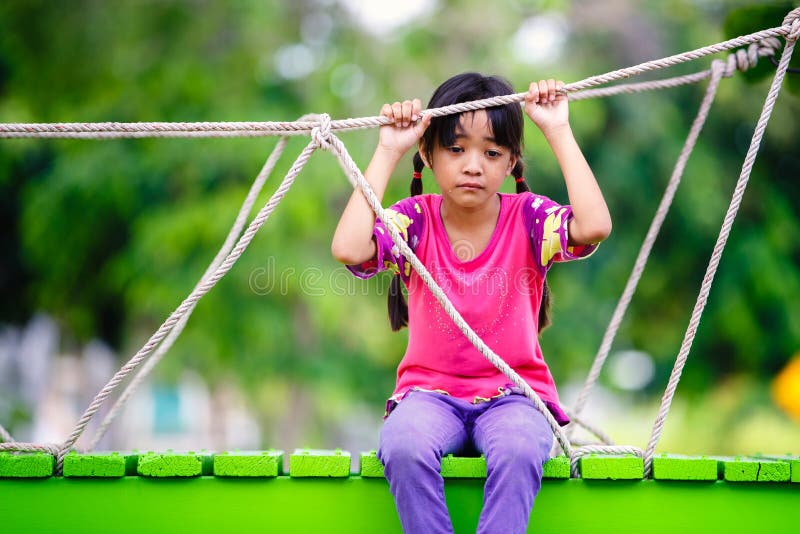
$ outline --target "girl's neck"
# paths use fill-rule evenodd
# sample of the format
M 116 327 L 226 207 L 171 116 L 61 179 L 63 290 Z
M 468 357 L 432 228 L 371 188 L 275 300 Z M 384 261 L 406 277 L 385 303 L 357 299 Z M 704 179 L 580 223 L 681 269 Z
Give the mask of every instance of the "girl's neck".
M 501 203 L 499 194 L 495 194 L 486 202 L 478 206 L 472 207 L 466 207 L 460 206 L 449 200 L 446 195 L 442 195 L 442 201 L 440 212 L 442 220 L 447 226 L 452 228 L 467 229 L 484 227 L 488 224 L 494 225 L 498 218 Z

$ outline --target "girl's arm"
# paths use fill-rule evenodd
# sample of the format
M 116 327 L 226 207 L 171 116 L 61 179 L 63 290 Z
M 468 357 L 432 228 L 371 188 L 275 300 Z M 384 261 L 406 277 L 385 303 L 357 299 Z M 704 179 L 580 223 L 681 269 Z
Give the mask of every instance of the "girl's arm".
M 393 125 L 380 127 L 379 142 L 371 161 L 363 175 L 374 191 L 378 199 L 382 200 L 389 179 L 397 163 L 407 150 L 419 140 L 430 122 L 430 116 L 425 115 L 417 122 L 420 116 L 421 106 L 420 100 L 416 99 L 412 101 L 396 102 L 392 105 L 384 104 L 380 114 L 396 121 Z M 337 261 L 349 265 L 361 264 L 373 258 L 376 253 L 376 246 L 372 238 L 375 221 L 375 215 L 359 188 L 353 192 L 336 228 L 331 247 L 332 254 Z
M 554 153 L 563 173 L 573 214 L 568 230 L 570 245 L 585 245 L 598 243 L 609 236 L 612 226 L 611 217 L 599 186 L 573 135 L 569 124 L 567 96 L 556 92 L 563 87 L 563 82 L 551 79 L 531 83 L 525 102 L 525 111 L 535 124 L 540 128 Z

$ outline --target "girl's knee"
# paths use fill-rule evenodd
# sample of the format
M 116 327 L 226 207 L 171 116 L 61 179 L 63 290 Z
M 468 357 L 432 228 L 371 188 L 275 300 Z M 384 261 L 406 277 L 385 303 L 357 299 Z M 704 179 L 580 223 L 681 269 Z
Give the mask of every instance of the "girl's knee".
M 396 474 L 403 474 L 412 475 L 416 472 L 423 471 L 440 470 L 441 456 L 434 448 L 426 447 L 419 442 L 409 439 L 382 439 L 378 453 L 378 457 L 384 466 L 387 477 Z
M 491 450 L 486 451 L 487 461 L 487 468 L 491 469 L 503 467 L 528 471 L 540 472 L 544 463 L 549 459 L 550 441 L 542 436 L 531 437 L 523 435 L 509 435 L 495 443 Z

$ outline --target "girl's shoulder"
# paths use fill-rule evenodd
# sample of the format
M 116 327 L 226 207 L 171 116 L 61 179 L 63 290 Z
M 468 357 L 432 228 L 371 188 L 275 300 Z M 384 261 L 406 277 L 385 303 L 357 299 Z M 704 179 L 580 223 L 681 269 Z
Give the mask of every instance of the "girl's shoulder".
M 403 213 L 405 215 L 412 218 L 417 218 L 431 212 L 436 207 L 441 203 L 441 196 L 436 194 L 424 194 L 420 195 L 407 197 L 393 204 L 389 209 L 395 212 Z

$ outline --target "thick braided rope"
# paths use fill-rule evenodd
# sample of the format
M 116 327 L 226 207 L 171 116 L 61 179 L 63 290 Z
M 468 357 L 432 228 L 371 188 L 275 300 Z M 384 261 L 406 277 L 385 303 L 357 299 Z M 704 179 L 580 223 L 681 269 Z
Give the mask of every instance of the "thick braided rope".
M 58 444 L 38 444 L 23 442 L 10 441 L 6 443 L 0 443 L 0 452 L 40 452 L 55 455 L 59 452 L 61 446 Z
M 698 113 L 693 122 L 654 217 L 642 245 L 621 297 L 618 302 L 586 380 L 578 395 L 573 407 L 574 413 L 581 414 L 589 395 L 599 376 L 609 353 L 611 346 L 649 258 L 650 253 L 672 203 L 687 163 L 706 120 L 724 71 L 725 63 L 716 61 L 711 69 L 712 74 Z
M 653 90 L 672 88 L 701 82 L 710 76 L 710 70 L 704 70 L 696 73 L 659 80 L 653 81 L 620 84 L 608 87 L 582 90 L 574 93 L 570 93 L 568 97 L 570 101 L 576 101 L 594 98 L 600 98 L 623 94 L 633 94 Z
M 194 304 L 212 288 L 232 267 L 248 246 L 257 232 L 266 221 L 277 205 L 282 199 L 318 145 L 312 140 L 299 155 L 276 191 L 258 213 L 238 241 L 236 246 L 210 278 L 196 288 L 191 293 L 167 319 L 136 354 L 122 367 L 92 401 L 59 451 L 57 456 L 56 473 L 61 473 L 63 458 L 81 435 L 89 421 L 105 400 L 126 376 L 131 372 L 147 357 Z
M 582 412 L 589 395 L 601 372 L 617 332 L 637 287 L 653 247 L 673 200 L 687 163 L 706 120 L 710 108 L 713 103 L 721 77 L 731 77 L 735 70 L 745 71 L 756 66 L 759 57 L 774 55 L 781 44 L 776 37 L 752 44 L 745 50 L 739 50 L 729 55 L 726 61 L 715 60 L 709 70 L 689 76 L 695 76 L 702 74 L 711 78 L 697 115 L 693 122 L 651 225 L 642 244 L 633 268 L 607 328 L 589 373 L 577 397 L 573 410 L 578 414 Z M 568 435 L 572 437 L 574 426 L 568 429 Z
M 722 254 L 746 188 L 762 138 L 776 101 L 800 31 L 800 8 L 793 10 L 792 31 L 789 35 L 776 72 L 764 103 L 760 117 L 755 129 L 731 202 L 727 211 L 695 304 L 689 324 L 660 406 L 644 456 L 645 476 L 650 476 L 655 449 L 662 433 L 664 424 L 670 408 L 672 400 L 694 339 Z
M 621 454 L 631 454 L 642 458 L 643 453 L 641 449 L 631 446 L 608 446 L 602 445 L 590 444 L 574 448 L 571 457 L 570 455 L 571 471 L 576 474 L 579 470 L 579 460 L 583 457 L 592 454 L 616 455 Z
M 589 423 L 571 410 L 564 408 L 564 411 L 571 421 L 567 429 L 567 435 L 572 443 L 573 441 L 570 431 L 576 427 L 581 427 L 598 438 L 603 445 L 615 445 L 614 440 L 606 433 L 597 427 Z
M 290 122 L 216 122 L 182 123 L 146 122 L 134 123 L 12 123 L 0 124 L 0 138 L 46 137 L 55 138 L 88 138 L 95 139 L 161 137 L 218 137 L 288 135 L 307 135 L 318 125 L 312 121 L 294 121 Z M 720 52 L 778 36 L 786 35 L 791 32 L 791 24 L 786 23 L 782 26 L 761 31 L 683 53 L 594 76 L 565 86 L 565 91 L 570 92 L 586 89 L 650 71 L 665 68 Z M 523 92 L 426 110 L 426 114 L 436 117 L 495 106 L 522 102 L 527 94 Z M 387 117 L 373 117 L 355 118 L 331 121 L 331 130 L 336 131 L 372 128 L 391 123 Z
M 712 72 L 710 68 L 696 73 L 659 80 L 636 83 L 622 84 L 604 88 L 582 90 L 569 95 L 570 101 L 575 101 L 593 98 L 598 98 L 622 94 L 632 94 L 652 90 L 671 88 L 697 83 L 710 77 Z M 759 57 L 775 56 L 782 45 L 778 38 L 771 37 L 749 45 L 747 49 L 739 49 L 729 55 L 725 77 L 732 75 L 734 69 L 745 71 L 755 66 Z
M 289 138 L 283 136 L 278 142 L 255 179 L 222 246 L 207 268 L 194 289 L 206 281 L 216 270 L 232 249 L 245 224 L 254 204 L 264 185 L 285 149 Z M 87 450 L 94 450 L 97 444 L 117 416 L 138 387 L 161 360 L 183 331 L 194 309 L 194 304 L 169 333 L 153 355 L 144 363 L 112 407 L 95 433 L 88 445 Z

